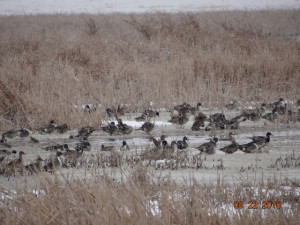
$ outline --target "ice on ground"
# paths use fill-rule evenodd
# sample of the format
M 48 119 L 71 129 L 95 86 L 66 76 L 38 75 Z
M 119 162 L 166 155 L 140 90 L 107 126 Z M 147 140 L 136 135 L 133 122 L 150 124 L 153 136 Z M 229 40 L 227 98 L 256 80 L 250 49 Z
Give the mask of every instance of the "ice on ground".
M 134 1 L 122 0 L 98 1 L 78 0 L 49 0 L 45 1 L 37 0 L 0 0 L 0 15 L 12 15 L 16 14 L 20 15 L 29 14 L 41 14 L 64 13 L 90 13 L 94 14 L 101 13 L 112 13 L 116 12 L 125 13 L 165 12 L 187 12 L 206 11 L 229 10 L 248 10 L 271 9 L 291 9 L 300 8 L 300 2 L 297 0 L 246 0 L 242 1 L 238 0 L 215 0 L 211 1 L 203 0 L 188 0 L 184 1 L 178 0 L 167 0 L 163 1 L 155 0 L 150 1 L 144 0 L 138 0 Z

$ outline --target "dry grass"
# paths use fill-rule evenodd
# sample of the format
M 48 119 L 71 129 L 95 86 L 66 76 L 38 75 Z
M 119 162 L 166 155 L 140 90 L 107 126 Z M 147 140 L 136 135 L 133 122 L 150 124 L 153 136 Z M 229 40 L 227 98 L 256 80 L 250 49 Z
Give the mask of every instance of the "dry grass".
M 231 185 L 225 184 L 221 180 L 215 185 L 201 184 L 190 178 L 183 184 L 174 183 L 168 176 L 160 177 L 154 176 L 143 167 L 136 167 L 124 181 L 118 182 L 108 175 L 96 176 L 91 180 L 87 179 L 75 180 L 62 180 L 57 177 L 49 178 L 36 177 L 40 184 L 39 192 L 34 193 L 26 186 L 19 186 L 14 193 L 2 188 L 0 192 L 12 197 L 12 199 L 0 198 L 0 216 L 1 224 L 78 224 L 198 224 L 299 224 L 299 193 L 293 188 L 285 191 L 278 180 L 270 180 L 264 183 L 256 181 L 247 182 Z M 232 204 L 236 201 L 243 201 L 247 203 L 254 200 L 259 202 L 258 209 L 249 209 L 246 203 L 244 209 L 234 209 Z M 281 201 L 281 208 L 261 209 L 263 201 Z
M 9 107 L 0 105 L 1 128 L 12 128 L 11 121 L 15 127 L 24 126 L 30 128 L 34 128 L 54 118 L 59 124 L 66 122 L 73 128 L 80 125 L 95 124 L 102 120 L 105 107 L 125 103 L 129 105 L 129 109 L 148 107 L 151 100 L 155 103 L 154 107 L 170 107 L 174 104 L 184 101 L 191 102 L 202 102 L 206 105 L 223 104 L 232 100 L 273 100 L 279 96 L 293 100 L 299 100 L 300 68 L 300 43 L 285 37 L 290 33 L 300 33 L 300 14 L 298 9 L 288 11 L 216 12 L 193 14 L 166 14 L 124 15 L 120 14 L 104 15 L 57 15 L 6 17 L 0 17 L 0 63 L 1 99 L 4 98 L 2 86 L 9 89 L 10 93 L 20 104 L 16 108 L 18 113 L 8 114 Z M 85 103 L 102 104 L 100 111 L 89 116 L 74 109 L 73 105 L 80 105 Z

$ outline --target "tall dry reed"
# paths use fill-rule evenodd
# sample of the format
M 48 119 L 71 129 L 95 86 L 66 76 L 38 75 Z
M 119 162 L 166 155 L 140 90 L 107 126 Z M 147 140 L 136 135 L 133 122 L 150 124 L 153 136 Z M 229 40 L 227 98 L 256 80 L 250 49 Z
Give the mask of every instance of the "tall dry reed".
M 233 100 L 247 101 L 251 100 L 260 101 L 272 100 L 282 97 L 292 100 L 299 100 L 300 70 L 300 43 L 289 38 L 292 34 L 300 32 L 300 10 L 278 11 L 212 12 L 192 14 L 167 14 L 163 13 L 136 15 L 113 14 L 109 15 L 60 15 L 16 16 L 0 17 L 0 80 L 16 99 L 20 99 L 26 106 L 26 120 L 7 116 L 7 107 L 0 107 L 1 127 L 6 128 L 12 127 L 10 120 L 17 127 L 24 126 L 33 129 L 53 118 L 59 123 L 67 122 L 72 127 L 89 124 L 97 124 L 103 117 L 105 107 L 124 103 L 129 105 L 129 109 L 148 107 L 150 102 L 154 103 L 153 107 L 170 107 L 174 104 L 185 101 L 193 103 L 201 101 L 206 105 L 220 105 Z M 97 114 L 87 115 L 75 109 L 73 105 L 80 106 L 87 103 L 102 104 Z

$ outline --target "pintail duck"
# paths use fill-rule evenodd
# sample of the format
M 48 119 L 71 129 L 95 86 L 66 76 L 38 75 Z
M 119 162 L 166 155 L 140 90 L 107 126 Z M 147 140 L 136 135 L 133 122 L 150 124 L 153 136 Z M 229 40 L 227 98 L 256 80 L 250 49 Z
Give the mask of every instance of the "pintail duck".
M 90 151 L 91 149 L 91 145 L 89 141 L 81 141 L 79 144 L 78 142 L 75 148 L 77 151 L 82 151 L 80 150 L 85 151 Z
M 189 139 L 185 136 L 184 135 L 182 142 L 181 140 L 176 143 L 177 144 L 177 148 L 180 149 L 184 149 L 188 148 L 188 143 L 186 141 Z
M 239 143 L 238 145 L 234 139 L 233 139 L 231 144 L 222 148 L 219 149 L 219 150 L 228 154 L 231 154 L 235 152 L 239 149 Z
M 270 121 L 273 122 L 278 118 L 278 113 L 276 112 L 270 112 L 272 113 L 268 113 L 263 116 L 262 117 L 262 118 Z
M 234 110 L 237 106 L 237 102 L 236 101 L 232 101 L 231 103 L 225 105 L 225 108 L 229 110 Z
M 148 122 L 146 122 L 138 129 L 135 130 L 140 130 L 145 131 L 148 135 L 154 128 L 154 123 Z
M 0 150 L 0 154 L 3 155 L 8 155 L 12 154 L 12 152 L 8 150 L 4 149 L 5 150 Z
M 209 142 L 203 144 L 196 148 L 197 149 L 201 152 L 204 152 L 211 155 L 212 154 L 216 153 L 215 152 L 216 143 L 218 142 L 218 138 L 216 137 L 212 138 Z
M 18 130 L 18 136 L 22 138 L 25 138 L 29 136 L 30 134 L 30 133 L 27 129 L 21 128 L 22 129 Z
M 118 128 L 115 124 L 115 122 L 109 122 L 107 126 L 101 127 L 101 130 L 105 132 L 110 134 L 111 135 L 117 133 L 118 129 Z
M 246 153 L 253 153 L 257 151 L 258 149 L 258 147 L 253 141 L 248 143 L 240 145 L 239 146 L 239 150 L 240 150 Z
M 288 120 L 294 122 L 298 122 L 296 121 L 300 122 L 300 110 L 299 108 L 298 112 L 293 112 L 292 110 L 288 110 Z
M 124 106 L 118 105 L 117 110 L 115 107 L 107 108 L 106 111 L 108 117 L 111 118 L 113 116 L 119 117 L 120 116 L 124 116 L 126 112 L 126 107 Z
M 152 150 L 152 151 L 156 151 L 161 149 L 162 147 L 162 142 L 165 141 L 166 136 L 165 135 L 161 135 L 160 139 L 158 140 L 153 137 L 150 137 L 149 139 L 151 142 L 152 140 L 155 146 Z
M 226 124 L 225 122 L 226 129 L 239 129 L 240 125 L 240 123 L 246 121 L 247 119 L 241 116 L 236 116 L 238 117 L 235 117 L 230 120 L 226 121 Z
M 264 145 L 270 142 L 270 136 L 272 135 L 271 132 L 267 132 L 266 135 L 267 136 L 254 136 L 249 139 L 252 139 L 253 142 L 258 145 Z
M 111 151 L 115 149 L 115 147 L 113 146 L 104 146 L 104 144 L 101 145 L 101 150 L 99 151 Z
M 66 144 L 60 145 L 62 144 L 58 144 L 56 145 L 48 146 L 41 149 L 43 149 L 47 151 L 55 151 L 62 150 L 60 151 L 66 150 L 70 147 Z
M 10 148 L 13 146 L 11 145 L 9 143 L 8 144 L 6 139 L 3 135 L 0 141 L 0 144 L 4 146 L 5 147 Z
M 10 130 L 3 133 L 2 136 L 4 138 L 10 138 L 11 139 L 18 136 L 19 132 L 20 131 L 16 130 L 12 129 L 14 130 Z
M 42 168 L 46 171 L 51 173 L 51 174 L 55 172 L 53 171 L 57 168 L 62 166 L 62 162 L 60 158 L 61 155 L 63 155 L 63 153 L 59 151 L 57 151 L 55 156 L 49 159 L 51 160 Z
M 257 113 L 252 113 L 250 114 L 242 114 L 247 120 L 254 121 L 254 122 L 260 120 L 262 116 L 261 114 Z
M 241 116 L 246 116 L 252 114 L 256 114 L 260 115 L 264 113 L 265 113 L 266 109 L 266 104 L 264 103 L 262 103 L 260 107 L 254 107 L 256 108 L 249 107 L 251 108 L 245 108 L 243 109 L 241 114 L 243 115 Z
M 95 130 L 92 126 L 84 126 L 86 127 L 82 127 L 78 132 L 78 135 L 76 137 L 88 138 Z
M 134 118 L 137 122 L 144 121 L 148 119 L 148 116 L 144 114 L 141 115 L 141 116 Z
M 118 119 L 118 123 L 117 128 L 118 126 L 118 132 L 122 133 L 123 134 L 129 134 L 133 131 L 133 127 L 123 123 L 121 119 Z
M 31 136 L 30 137 L 30 141 L 28 142 L 33 143 L 39 143 L 39 140 Z
M 16 167 L 21 167 L 23 164 L 23 155 L 26 154 L 22 151 L 20 151 L 19 154 L 19 158 L 11 161 L 6 165 Z
M 204 127 L 205 126 L 204 123 L 207 119 L 207 116 L 201 112 L 199 112 L 197 116 L 195 118 L 195 122 L 193 124 L 191 129 L 194 131 L 199 131 L 200 129 L 200 127 Z
M 61 134 L 66 133 L 69 129 L 68 125 L 67 124 L 63 124 L 59 126 L 57 126 L 55 127 L 56 131 Z
M 183 115 L 180 115 L 176 117 L 171 118 L 168 122 L 174 124 L 181 125 L 181 126 L 187 123 L 189 120 L 188 116 L 185 114 L 181 114 Z
M 38 157 L 34 163 L 31 163 L 25 166 L 25 169 L 29 171 L 28 172 L 32 175 L 33 173 L 37 174 L 43 170 L 42 163 L 44 160 L 40 157 Z
M 177 143 L 175 142 L 177 141 L 173 141 L 172 140 L 171 145 L 168 145 L 167 141 L 165 139 L 162 143 L 163 146 L 162 151 L 162 158 L 167 159 L 172 159 L 173 157 L 173 153 L 175 152 Z
M 174 110 L 179 111 L 177 112 L 181 111 L 181 109 L 185 108 L 189 105 L 188 104 L 184 102 L 184 103 L 180 105 L 174 106 Z
M 122 144 L 121 148 L 120 146 L 120 151 L 126 151 L 130 150 L 129 146 L 128 146 L 126 141 L 123 141 Z
M 144 116 L 145 115 L 150 118 L 153 118 L 157 116 L 159 117 L 159 112 L 157 111 L 149 110 L 145 110 L 144 112 Z
M 55 127 L 56 127 L 54 120 L 51 120 L 49 124 L 42 127 L 37 130 L 41 133 L 51 133 L 55 131 Z

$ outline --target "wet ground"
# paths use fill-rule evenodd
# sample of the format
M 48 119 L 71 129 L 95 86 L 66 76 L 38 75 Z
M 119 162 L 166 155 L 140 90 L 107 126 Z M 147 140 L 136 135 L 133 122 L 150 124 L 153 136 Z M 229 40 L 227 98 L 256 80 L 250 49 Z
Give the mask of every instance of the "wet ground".
M 246 154 L 240 151 L 238 151 L 233 154 L 226 154 L 218 150 L 214 155 L 201 155 L 201 165 L 200 167 L 193 164 L 193 158 L 200 152 L 195 148 L 208 140 L 212 136 L 222 137 L 228 135 L 229 130 L 211 131 L 192 131 L 193 116 L 190 117 L 190 121 L 183 127 L 176 126 L 166 122 L 170 117 L 168 112 L 161 112 L 159 117 L 155 119 L 156 128 L 148 135 L 142 131 L 133 131 L 130 135 L 110 136 L 99 129 L 100 125 L 97 129 L 89 138 L 92 148 L 90 152 L 84 152 L 83 158 L 87 161 L 96 158 L 98 154 L 109 155 L 109 152 L 100 152 L 101 145 L 114 145 L 117 152 L 122 144 L 122 140 L 126 140 L 131 150 L 124 153 L 129 158 L 138 157 L 143 150 L 152 148 L 154 145 L 149 139 L 150 135 L 159 138 L 162 134 L 167 135 L 166 139 L 170 144 L 172 140 L 181 140 L 185 135 L 189 138 L 188 142 L 189 146 L 187 150 L 188 161 L 176 169 L 171 169 L 168 165 L 168 161 L 162 160 L 149 162 L 149 161 L 140 162 L 142 165 L 147 166 L 153 175 L 158 177 L 168 175 L 178 181 L 183 181 L 189 177 L 193 177 L 202 182 L 216 182 L 222 180 L 232 183 L 252 181 L 257 180 L 278 179 L 283 182 L 299 183 L 300 175 L 300 123 L 281 124 L 271 123 L 263 119 L 257 122 L 247 121 L 241 123 L 240 129 L 233 130 L 236 141 L 240 144 L 250 142 L 249 136 L 258 135 L 264 135 L 268 132 L 272 132 L 271 141 L 267 146 L 263 148 L 261 153 Z M 76 135 L 78 131 L 70 131 L 62 135 L 56 134 L 44 135 L 32 132 L 32 136 L 38 139 L 41 143 L 35 144 L 29 143 L 29 138 L 22 139 L 20 138 L 10 139 L 8 142 L 14 146 L 10 150 L 24 151 L 24 165 L 32 162 L 39 156 L 46 160 L 53 153 L 43 150 L 43 147 L 55 144 L 62 144 L 66 143 L 73 148 L 79 140 L 69 139 L 69 135 Z M 81 178 L 109 174 L 117 179 L 125 178 L 131 172 L 131 165 L 125 165 L 120 168 L 112 168 L 110 167 L 102 168 L 90 166 L 91 168 L 80 167 L 78 168 L 63 168 L 55 172 L 59 177 L 64 178 L 77 177 Z M 0 186 L 8 188 L 25 179 L 24 177 L 18 178 L 0 176 Z M 136 113 L 122 118 L 124 123 L 131 125 L 135 128 L 139 128 L 143 122 L 135 122 L 133 119 L 141 113 Z M 239 114 L 239 111 L 225 111 L 226 118 L 231 118 Z M 36 176 L 25 177 L 28 183 L 36 185 Z M 231 143 L 227 141 L 219 141 L 216 150 Z M 203 112 L 208 115 L 220 111 L 216 110 L 208 110 Z M 41 176 L 54 176 L 44 172 Z

